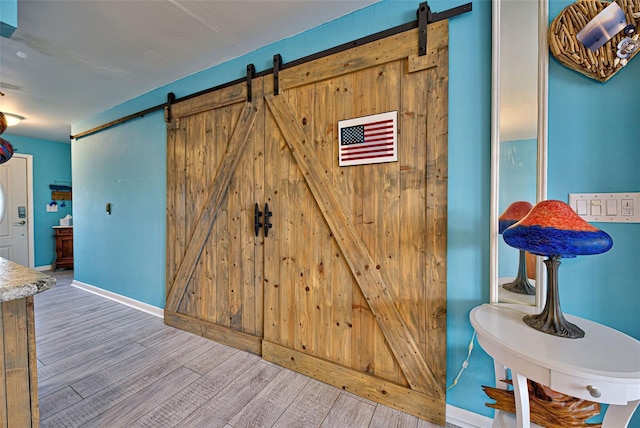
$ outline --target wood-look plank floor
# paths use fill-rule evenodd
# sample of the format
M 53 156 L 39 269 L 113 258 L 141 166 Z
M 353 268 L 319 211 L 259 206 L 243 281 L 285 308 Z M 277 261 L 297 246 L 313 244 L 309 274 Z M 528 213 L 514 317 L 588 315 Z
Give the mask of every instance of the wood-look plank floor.
M 59 280 L 56 287 L 35 297 L 36 338 L 41 427 L 205 427 L 209 428 L 266 427 L 386 428 L 390 427 L 431 428 L 435 425 L 265 361 L 259 357 L 165 325 L 161 319 L 71 286 L 73 270 L 49 272 Z

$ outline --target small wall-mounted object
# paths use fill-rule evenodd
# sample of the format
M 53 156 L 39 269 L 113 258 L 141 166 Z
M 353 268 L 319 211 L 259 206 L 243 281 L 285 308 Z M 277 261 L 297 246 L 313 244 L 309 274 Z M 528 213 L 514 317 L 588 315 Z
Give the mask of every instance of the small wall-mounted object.
M 605 83 L 624 67 L 640 50 L 635 48 L 638 44 L 638 35 L 636 31 L 640 22 L 640 0 L 618 0 L 611 2 L 596 0 L 579 0 L 562 10 L 549 26 L 548 40 L 551 53 L 563 65 L 586 76 Z
M 106 206 L 106 210 L 107 214 L 111 215 L 111 203 L 107 203 Z
M 52 192 L 51 200 L 72 200 L 72 187 L 66 185 L 52 184 L 54 185 L 49 185 L 50 188 Z
M 51 203 L 46 204 L 46 212 L 57 212 L 58 210 L 58 204 L 54 201 L 49 202 Z
M 362 165 L 387 162 L 397 162 L 398 158 L 397 119 L 397 110 L 383 113 L 338 121 L 338 148 L 340 166 Z
M 72 200 L 72 192 L 70 191 L 52 191 L 52 199 L 57 200 Z

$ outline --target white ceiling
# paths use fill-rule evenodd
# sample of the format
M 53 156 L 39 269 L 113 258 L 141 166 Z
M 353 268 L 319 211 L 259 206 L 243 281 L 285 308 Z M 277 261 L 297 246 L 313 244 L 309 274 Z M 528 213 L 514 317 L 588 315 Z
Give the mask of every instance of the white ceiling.
M 374 3 L 380 0 L 137 0 L 18 0 L 18 28 L 9 39 L 0 36 L 0 93 L 0 111 L 13 113 L 26 117 L 21 123 L 7 131 L 11 134 L 62 142 L 69 142 L 70 125 L 183 77 L 208 68 L 309 29 Z

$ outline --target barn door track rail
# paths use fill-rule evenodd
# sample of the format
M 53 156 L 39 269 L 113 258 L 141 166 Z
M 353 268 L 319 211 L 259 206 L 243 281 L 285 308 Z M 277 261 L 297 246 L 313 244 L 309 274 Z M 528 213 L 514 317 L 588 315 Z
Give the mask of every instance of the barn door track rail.
M 417 10 L 419 34 L 419 56 L 423 56 L 427 54 L 427 25 L 442 20 L 451 18 L 464 13 L 472 11 L 472 4 L 468 3 L 454 8 L 449 9 L 443 12 L 432 12 L 427 2 L 422 2 Z
M 141 117 L 159 110 L 166 109 L 164 119 L 168 124 L 171 120 L 171 105 L 177 103 L 241 83 L 246 82 L 248 91 L 247 96 L 247 102 L 251 103 L 251 79 L 266 76 L 270 74 L 274 74 L 274 95 L 278 95 L 279 91 L 278 75 L 279 71 L 321 58 L 413 29 L 419 28 L 419 56 L 427 55 L 427 25 L 436 22 L 454 17 L 472 11 L 472 3 L 468 3 L 440 12 L 432 12 L 427 2 L 421 2 L 417 10 L 417 20 L 404 24 L 349 42 L 334 47 L 287 63 L 283 63 L 281 55 L 275 54 L 273 60 L 273 68 L 264 70 L 257 73 L 253 64 L 247 64 L 246 76 L 238 79 L 178 98 L 177 99 L 172 91 L 168 93 L 166 102 L 137 112 L 70 136 L 70 138 L 76 140 Z

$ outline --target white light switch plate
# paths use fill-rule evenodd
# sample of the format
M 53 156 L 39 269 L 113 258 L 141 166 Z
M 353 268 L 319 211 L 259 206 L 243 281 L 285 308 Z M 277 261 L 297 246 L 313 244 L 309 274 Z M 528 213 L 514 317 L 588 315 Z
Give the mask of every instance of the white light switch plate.
M 58 206 L 57 204 L 51 205 L 47 203 L 46 206 L 46 212 L 57 212 L 58 210 Z
M 640 192 L 628 192 L 624 193 L 593 193 L 569 194 L 569 204 L 585 221 L 592 222 L 609 222 L 632 223 L 640 223 Z

